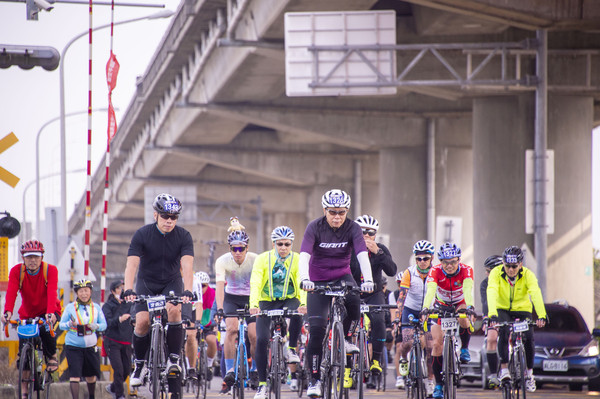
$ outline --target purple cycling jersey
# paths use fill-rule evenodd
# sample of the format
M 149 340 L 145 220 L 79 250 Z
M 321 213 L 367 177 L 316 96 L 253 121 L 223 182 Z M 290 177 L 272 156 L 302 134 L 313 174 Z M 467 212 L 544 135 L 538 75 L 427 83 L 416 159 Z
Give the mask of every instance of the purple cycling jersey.
M 305 252 L 311 255 L 309 266 L 309 276 L 311 281 L 330 281 L 341 277 L 350 274 L 350 262 L 352 250 L 357 254 L 361 252 L 366 252 L 367 248 L 359 225 L 350 219 L 346 219 L 340 228 L 336 229 L 330 228 L 325 216 L 309 223 L 306 229 L 301 246 L 301 252 Z

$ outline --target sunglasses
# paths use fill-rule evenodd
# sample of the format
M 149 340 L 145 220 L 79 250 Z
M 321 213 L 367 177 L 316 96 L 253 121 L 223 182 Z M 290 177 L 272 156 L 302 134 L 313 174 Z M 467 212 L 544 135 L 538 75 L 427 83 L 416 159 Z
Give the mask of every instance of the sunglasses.
M 327 209 L 327 211 L 331 216 L 335 216 L 337 215 L 342 216 L 346 215 L 347 211 L 348 210 L 342 210 L 338 211 Z
M 425 262 L 431 260 L 431 257 L 417 257 L 415 258 L 417 262 Z
M 202 286 L 203 288 L 208 287 L 208 284 L 202 284 Z
M 376 231 L 375 230 L 371 230 L 363 229 L 362 232 L 363 235 L 374 236 L 376 235 Z
M 505 267 L 513 269 L 517 269 L 519 266 L 519 264 L 504 264 Z
M 165 220 L 171 219 L 172 220 L 177 220 L 179 216 L 180 215 L 175 215 L 164 213 L 159 213 L 160 217 Z
M 293 244 L 289 243 L 285 243 L 279 242 L 277 243 L 276 244 L 276 245 L 281 247 L 282 246 L 289 247 Z
M 446 261 L 448 260 L 442 260 L 441 262 L 442 264 L 448 266 L 446 265 L 456 266 L 458 264 L 458 260 Z
M 237 252 L 241 253 L 245 251 L 247 247 L 230 247 L 230 250 L 233 252 Z

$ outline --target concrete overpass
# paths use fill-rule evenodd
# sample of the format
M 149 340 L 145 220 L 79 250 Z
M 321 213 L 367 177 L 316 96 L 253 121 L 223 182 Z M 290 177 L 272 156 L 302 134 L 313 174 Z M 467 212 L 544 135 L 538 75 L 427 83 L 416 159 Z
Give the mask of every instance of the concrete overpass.
M 555 231 L 548 237 L 547 300 L 565 298 L 580 309 L 590 323 L 593 318 L 591 215 L 591 130 L 599 122 L 600 74 L 600 4 L 588 0 L 509 0 L 500 3 L 490 0 L 328 0 L 184 0 L 143 76 L 111 146 L 111 163 L 107 265 L 109 274 L 123 273 L 130 236 L 144 223 L 144 191 L 182 186 L 195 188 L 195 200 L 185 202 L 185 212 L 197 213 L 194 221 L 179 223 L 191 231 L 196 243 L 195 269 L 205 271 L 210 248 L 205 242 L 225 239 L 229 216 L 237 215 L 250 233 L 252 250 L 266 250 L 268 234 L 275 225 L 288 224 L 301 237 L 307 222 L 321 214 L 319 198 L 326 189 L 343 188 L 353 195 L 352 217 L 369 212 L 378 218 L 400 270 L 407 267 L 412 244 L 422 238 L 436 239 L 432 228 L 437 216 L 459 217 L 462 222 L 461 239 L 465 261 L 475 267 L 477 284 L 484 276 L 482 262 L 489 254 L 500 253 L 506 246 L 526 244 L 535 253 L 533 234 L 525 234 L 525 150 L 534 148 L 535 86 L 471 86 L 426 84 L 400 87 L 395 96 L 288 98 L 285 93 L 284 13 L 304 11 L 396 10 L 397 44 L 511 42 L 535 39 L 537 30 L 548 31 L 548 148 L 555 151 Z M 91 265 L 97 273 L 101 263 L 104 160 L 93 177 Z M 69 234 L 84 239 L 85 195 L 69 219 Z M 417 77 L 430 80 L 446 72 L 432 58 L 416 71 Z M 535 59 L 525 56 L 517 68 L 523 76 L 535 74 Z M 464 66 L 465 52 L 456 49 L 446 54 L 451 64 Z M 397 52 L 399 68 L 411 61 L 408 53 Z M 228 250 L 222 245 L 216 246 L 217 256 Z

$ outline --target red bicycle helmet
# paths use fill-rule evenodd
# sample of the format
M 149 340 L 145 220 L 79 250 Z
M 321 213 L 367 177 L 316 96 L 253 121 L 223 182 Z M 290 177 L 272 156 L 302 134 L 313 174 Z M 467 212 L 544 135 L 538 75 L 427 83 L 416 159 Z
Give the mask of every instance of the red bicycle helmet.
M 24 254 L 29 253 L 39 253 L 43 254 L 45 251 L 43 245 L 40 241 L 36 240 L 30 240 L 22 244 L 20 252 L 24 257 Z

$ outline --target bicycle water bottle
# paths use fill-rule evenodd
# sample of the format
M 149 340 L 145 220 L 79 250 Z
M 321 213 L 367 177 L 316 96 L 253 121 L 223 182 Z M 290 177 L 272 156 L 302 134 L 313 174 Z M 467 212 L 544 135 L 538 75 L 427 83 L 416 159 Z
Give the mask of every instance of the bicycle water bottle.
M 40 357 L 37 350 L 34 350 L 34 359 L 36 367 L 36 371 L 39 373 L 43 372 L 42 371 L 42 362 L 40 361 Z

